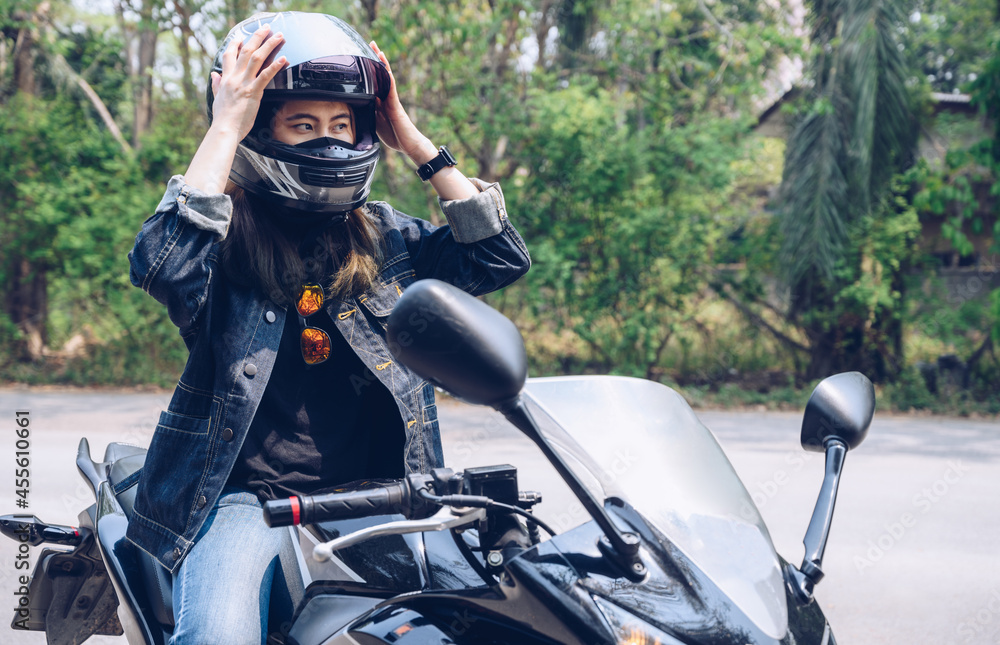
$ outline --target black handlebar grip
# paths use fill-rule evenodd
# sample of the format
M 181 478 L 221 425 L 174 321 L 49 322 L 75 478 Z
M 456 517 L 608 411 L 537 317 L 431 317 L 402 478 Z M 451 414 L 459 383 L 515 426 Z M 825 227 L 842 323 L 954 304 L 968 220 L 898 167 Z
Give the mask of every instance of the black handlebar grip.
M 360 518 L 375 515 L 399 513 L 410 506 L 409 489 L 405 482 L 378 488 L 310 496 L 295 496 L 284 499 L 266 501 L 263 506 L 264 521 L 271 527 L 277 527 L 340 519 Z
M 300 523 L 310 523 L 338 519 L 348 519 L 387 514 L 399 513 L 410 506 L 409 491 L 405 481 L 384 487 L 346 492 L 301 497 Z

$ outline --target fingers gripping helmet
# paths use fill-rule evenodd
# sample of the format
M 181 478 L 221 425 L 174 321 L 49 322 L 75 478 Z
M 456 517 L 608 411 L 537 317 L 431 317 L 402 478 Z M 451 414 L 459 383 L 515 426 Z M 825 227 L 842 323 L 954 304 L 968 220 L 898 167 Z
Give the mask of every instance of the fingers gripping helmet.
M 238 146 L 229 178 L 238 186 L 269 201 L 306 215 L 344 213 L 361 205 L 367 200 L 380 152 L 380 144 L 375 131 L 375 99 L 385 99 L 390 85 L 388 72 L 371 48 L 351 26 L 334 16 L 296 12 L 258 14 L 236 25 L 228 34 L 214 60 L 212 71 L 222 73 L 222 53 L 235 37 L 245 42 L 264 24 L 271 24 L 271 33 L 282 32 L 286 39 L 264 65 L 283 55 L 289 64 L 266 86 L 255 126 Z M 344 102 L 352 108 L 355 133 L 354 145 L 328 138 L 291 146 L 271 137 L 270 119 L 277 105 L 287 100 L 319 100 Z M 207 91 L 208 118 L 211 123 L 214 96 L 210 81 Z

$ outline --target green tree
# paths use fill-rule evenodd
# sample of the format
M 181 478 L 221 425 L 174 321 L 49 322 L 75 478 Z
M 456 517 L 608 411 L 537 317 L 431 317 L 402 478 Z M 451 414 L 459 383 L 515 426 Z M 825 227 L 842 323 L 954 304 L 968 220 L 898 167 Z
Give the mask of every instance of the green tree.
M 908 175 L 917 190 L 914 200 L 915 205 L 920 211 L 943 219 L 942 233 L 962 256 L 974 256 L 975 250 L 969 235 L 983 235 L 992 238 L 992 246 L 986 251 L 992 256 L 978 258 L 978 263 L 996 269 L 1000 255 L 1000 165 L 1000 31 L 994 24 L 988 57 L 978 71 L 975 81 L 966 86 L 971 93 L 973 103 L 994 127 L 993 134 L 967 147 L 949 150 L 942 167 L 933 167 L 925 162 L 918 164 Z M 1000 343 L 1000 289 L 994 289 L 989 295 L 988 315 L 978 327 L 976 347 L 965 360 L 966 370 L 971 372 L 985 353 Z
M 0 290 L 5 306 L 1 318 L 0 365 L 9 376 L 31 380 L 41 373 L 83 383 L 148 379 L 166 363 L 177 365 L 181 344 L 161 313 L 128 284 L 126 256 L 138 227 L 157 201 L 163 178 L 155 154 L 135 154 L 117 126 L 117 120 L 131 112 L 131 96 L 122 42 L 86 21 L 63 24 L 64 14 L 34 10 L 16 28 L 32 30 L 31 83 L 6 83 L 0 111 L 0 154 L 6 160 L 0 169 Z M 158 149 L 181 152 L 192 122 L 188 118 L 169 135 L 159 134 L 168 144 Z M 24 71 L 12 75 L 24 79 Z
M 848 0 L 810 3 L 812 26 L 812 84 L 803 114 L 788 143 L 781 191 L 778 224 L 782 242 L 777 262 L 791 295 L 790 319 L 801 326 L 808 340 L 809 362 L 806 375 L 813 379 L 839 370 L 858 369 L 877 379 L 889 378 L 902 367 L 901 274 L 912 252 L 913 216 L 905 207 L 901 212 L 892 196 L 890 178 L 911 162 L 916 130 L 906 83 L 908 72 L 897 35 L 904 19 L 900 0 Z M 883 226 L 895 217 L 905 217 L 896 256 L 885 258 L 871 252 L 873 228 Z M 859 292 L 867 284 L 878 289 Z
M 535 263 L 526 280 L 528 315 L 522 316 L 530 329 L 564 338 L 568 329 L 576 340 L 574 360 L 561 362 L 562 369 L 586 369 L 655 377 L 662 374 L 669 347 L 683 345 L 702 328 L 696 314 L 707 298 L 708 277 L 720 237 L 733 225 L 734 211 L 729 199 L 733 179 L 732 162 L 740 156 L 747 123 L 738 115 L 751 113 L 752 97 L 763 94 L 762 79 L 769 62 L 798 46 L 798 40 L 778 28 L 761 28 L 768 41 L 752 41 L 757 26 L 781 12 L 761 13 L 750 3 L 710 7 L 698 1 L 664 5 L 622 1 L 596 12 L 588 45 L 574 48 L 572 70 L 552 65 L 548 73 L 535 69 L 526 104 L 528 129 L 522 133 L 521 161 L 506 189 L 511 201 L 521 204 L 519 225 L 529 241 Z
M 965 89 L 980 74 L 991 54 L 990 44 L 996 30 L 997 3 L 993 0 L 964 0 L 960 2 L 945 0 L 914 0 L 905 8 L 909 12 L 901 39 L 905 46 L 904 53 L 914 81 L 936 92 L 949 93 Z

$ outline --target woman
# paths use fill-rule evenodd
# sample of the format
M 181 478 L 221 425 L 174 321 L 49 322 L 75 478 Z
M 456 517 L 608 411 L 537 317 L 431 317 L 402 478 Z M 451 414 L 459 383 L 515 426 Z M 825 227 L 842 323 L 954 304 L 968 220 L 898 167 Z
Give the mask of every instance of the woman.
M 430 277 L 446 280 L 478 296 L 506 285 L 526 273 L 530 261 L 522 240 L 508 221 L 500 186 L 466 178 L 444 148 L 438 149 L 416 129 L 402 107 L 386 56 L 333 16 L 288 12 L 257 16 L 234 27 L 217 56 L 208 98 L 211 126 L 184 175 L 173 177 L 154 215 L 144 223 L 130 257 L 132 282 L 165 304 L 191 353 L 167 410 L 162 413 L 141 475 L 127 537 L 172 573 L 175 627 L 171 643 L 259 643 L 267 637 L 269 603 L 276 608 L 269 630 L 280 629 L 300 591 L 289 534 L 263 525 L 260 501 L 292 494 L 311 494 L 359 478 L 394 477 L 443 465 L 433 388 L 393 360 L 385 338 L 385 320 L 404 289 L 415 280 Z M 437 192 L 449 226 L 435 227 L 377 202 L 365 203 L 382 143 L 405 153 Z

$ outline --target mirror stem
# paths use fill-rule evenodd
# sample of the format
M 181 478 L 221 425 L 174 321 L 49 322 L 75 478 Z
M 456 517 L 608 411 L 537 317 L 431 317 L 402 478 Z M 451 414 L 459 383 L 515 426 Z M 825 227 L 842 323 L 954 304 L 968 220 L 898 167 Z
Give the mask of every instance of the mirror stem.
M 633 533 L 622 532 L 609 516 L 602 505 L 583 484 L 561 456 L 542 435 L 535 421 L 519 395 L 511 401 L 496 407 L 509 421 L 536 444 L 599 526 L 607 539 L 610 549 L 601 548 L 619 567 L 630 580 L 642 580 L 647 572 L 639 557 L 640 538 Z
M 804 558 L 799 570 L 792 569 L 790 573 L 792 586 L 800 600 L 807 603 L 813 599 L 813 588 L 823 577 L 822 562 L 831 526 L 842 469 L 848 449 L 844 442 L 834 439 L 826 443 L 826 467 L 824 479 L 817 500 L 816 505 L 803 542 L 805 549 Z

